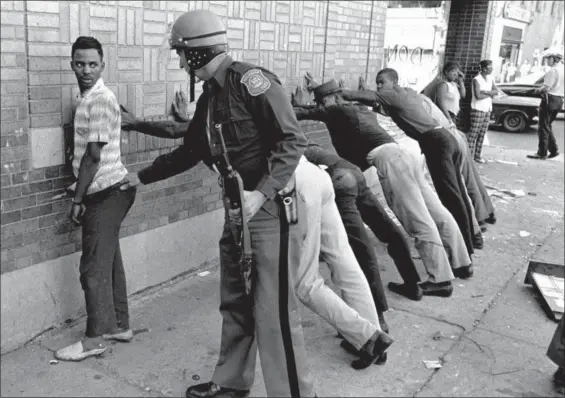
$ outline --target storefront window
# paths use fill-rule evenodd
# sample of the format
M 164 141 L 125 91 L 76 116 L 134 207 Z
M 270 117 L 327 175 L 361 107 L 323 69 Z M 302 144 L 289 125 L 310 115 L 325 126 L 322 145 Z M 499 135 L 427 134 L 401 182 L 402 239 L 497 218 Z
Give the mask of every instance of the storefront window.
M 414 89 L 418 91 L 422 89 L 437 76 L 444 58 L 446 34 L 449 13 L 450 1 L 402 1 L 389 1 L 386 20 L 385 41 L 384 67 L 395 68 L 399 74 L 400 84 Z

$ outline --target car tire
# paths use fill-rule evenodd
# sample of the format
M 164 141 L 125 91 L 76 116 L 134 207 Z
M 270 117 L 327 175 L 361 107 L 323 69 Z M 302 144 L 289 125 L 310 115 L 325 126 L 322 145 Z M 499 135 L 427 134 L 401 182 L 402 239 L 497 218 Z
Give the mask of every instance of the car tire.
M 502 121 L 502 125 L 505 130 L 512 133 L 517 133 L 521 132 L 526 129 L 528 124 L 527 119 L 522 113 L 518 112 L 508 112 L 503 116 Z

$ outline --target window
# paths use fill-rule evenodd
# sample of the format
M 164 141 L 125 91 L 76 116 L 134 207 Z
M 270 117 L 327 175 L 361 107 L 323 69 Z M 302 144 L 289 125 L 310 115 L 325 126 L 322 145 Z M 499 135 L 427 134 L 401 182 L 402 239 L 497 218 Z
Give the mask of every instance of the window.
M 388 8 L 437 8 L 442 6 L 442 0 L 390 0 L 388 3 Z

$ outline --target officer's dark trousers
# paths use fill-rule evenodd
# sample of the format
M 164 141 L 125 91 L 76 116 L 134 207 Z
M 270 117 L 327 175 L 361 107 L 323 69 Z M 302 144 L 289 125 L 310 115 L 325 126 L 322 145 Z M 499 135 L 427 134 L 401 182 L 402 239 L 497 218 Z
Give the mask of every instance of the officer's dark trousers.
M 227 219 L 220 242 L 220 260 L 221 270 L 220 311 L 223 318 L 220 353 L 212 381 L 222 387 L 244 390 L 252 387 L 254 380 L 257 352 L 258 347 L 265 384 L 268 396 L 279 397 L 299 396 L 309 397 L 314 395 L 313 383 L 306 365 L 306 353 L 297 298 L 294 289 L 295 282 L 294 275 L 299 266 L 300 250 L 286 250 L 283 254 L 289 256 L 286 269 L 280 260 L 281 228 L 279 215 L 284 215 L 276 201 L 267 201 L 249 223 L 256 274 L 253 298 L 246 296 L 241 278 L 235 244 Z M 290 234 L 300 233 L 296 225 L 290 225 Z
M 556 96 L 547 94 L 543 96 L 539 110 L 538 141 L 538 154 L 541 156 L 547 156 L 549 150 L 549 154 L 554 154 L 558 152 L 558 149 L 555 136 L 552 130 L 552 124 L 563 104 L 563 97 Z
M 88 196 L 84 199 L 86 210 L 82 220 L 82 255 L 80 261 L 80 280 L 85 296 L 87 319 L 85 336 L 90 337 L 96 337 L 104 334 L 116 332 L 118 328 L 129 329 L 129 316 L 126 285 L 126 280 L 119 243 L 120 226 L 135 199 L 136 189 L 130 189 L 122 192 L 117 185 Z
M 456 139 L 452 136 L 450 132 L 442 128 L 431 130 L 423 134 L 419 140 L 420 147 L 425 156 L 428 169 L 438 196 L 443 204 L 450 212 L 456 221 L 463 236 L 469 255 L 474 252 L 472 243 L 473 231 L 472 225 L 473 209 L 466 195 L 465 186 L 460 173 L 462 160 L 462 154 L 458 147 Z
M 336 197 L 335 201 L 347 233 L 350 245 L 369 283 L 378 312 L 385 312 L 388 308 L 379 270 L 375 248 L 372 245 L 364 224 L 368 225 L 379 240 L 387 244 L 388 253 L 394 261 L 401 276 L 406 283 L 414 284 L 420 281 L 419 275 L 413 262 L 407 242 L 398 226 L 394 223 L 376 197 L 367 185 L 365 178 L 360 169 L 346 162 L 340 162 L 326 169 L 331 176 Z

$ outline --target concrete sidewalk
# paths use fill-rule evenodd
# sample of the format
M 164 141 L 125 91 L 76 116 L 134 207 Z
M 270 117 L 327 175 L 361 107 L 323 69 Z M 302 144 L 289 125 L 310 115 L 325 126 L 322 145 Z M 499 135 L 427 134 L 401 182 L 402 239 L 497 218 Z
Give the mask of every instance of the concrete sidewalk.
M 303 308 L 303 323 L 311 370 L 315 376 L 318 396 L 557 396 L 552 390 L 551 377 L 557 367 L 544 355 L 557 324 L 547 318 L 530 287 L 522 284 L 529 259 L 538 252 L 563 257 L 563 159 L 541 162 L 524 158 L 527 152 L 486 147 L 485 157 L 519 163 L 515 165 L 494 162 L 480 166 L 486 185 L 507 189 L 522 189 L 527 195 L 504 201 L 495 200 L 498 222 L 485 233 L 485 248 L 474 256 L 475 276 L 469 281 L 454 280 L 454 295 L 449 299 L 428 297 L 419 302 L 413 302 L 391 293 L 387 294 L 392 310 L 385 314 L 395 341 L 390 350 L 387 364 L 356 372 L 349 365 L 352 358 L 340 348 L 333 329 L 316 315 Z M 219 312 L 219 275 L 217 267 L 212 267 L 207 275 L 194 275 L 142 296 L 134 297 L 131 304 L 132 326 L 137 333 L 131 343 L 113 344 L 104 356 L 75 363 L 49 364 L 55 350 L 80 338 L 84 328 L 83 320 L 55 333 L 47 333 L 35 342 L 1 357 L 1 396 L 183 396 L 187 385 L 209 381 L 218 355 L 221 319 Z M 384 284 L 400 279 L 382 244 L 377 242 Z M 266 396 L 259 365 L 258 366 L 252 396 Z M 439 360 L 444 366 L 437 370 L 426 369 L 422 360 Z M 529 236 L 521 237 L 519 231 L 530 232 Z M 327 278 L 330 274 L 322 267 Z

